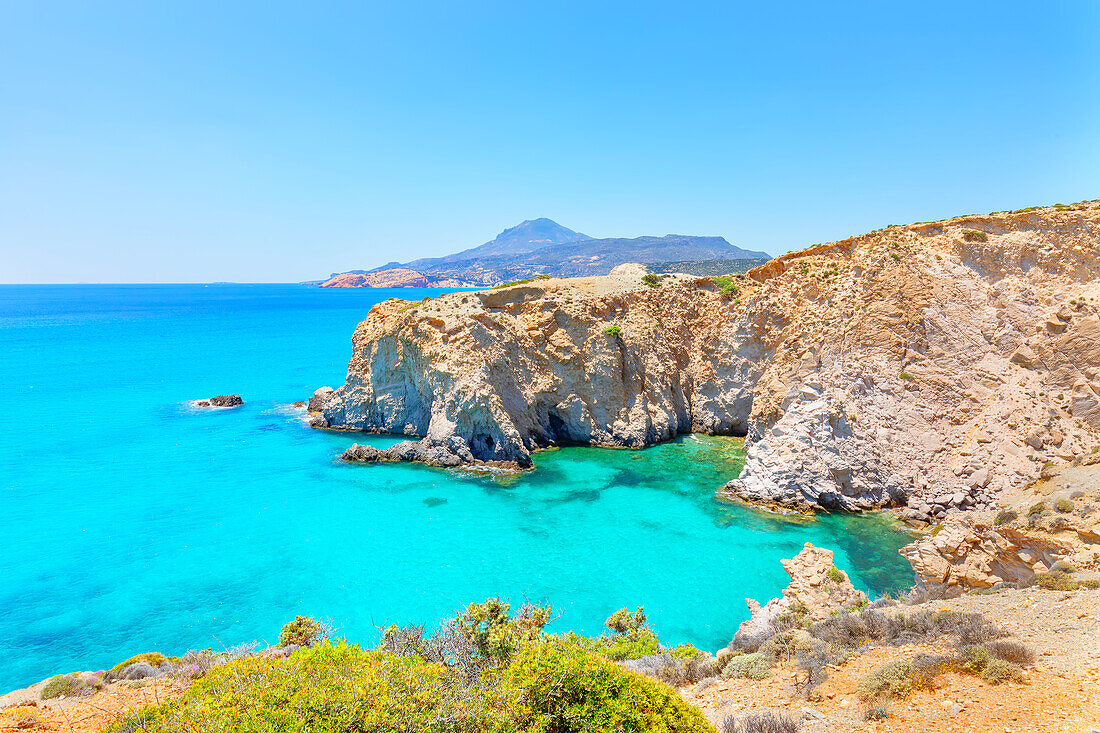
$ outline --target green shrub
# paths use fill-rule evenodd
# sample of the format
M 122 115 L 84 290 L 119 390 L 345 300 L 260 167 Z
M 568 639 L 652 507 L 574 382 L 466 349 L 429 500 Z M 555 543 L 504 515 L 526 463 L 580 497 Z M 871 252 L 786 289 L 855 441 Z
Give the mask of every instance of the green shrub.
M 981 673 L 982 679 L 991 684 L 998 684 L 1006 682 L 1017 682 L 1023 680 L 1023 674 L 1021 669 L 1016 665 L 1008 661 L 997 658 L 992 658 L 984 668 Z
M 1029 516 L 1032 516 L 1040 514 L 1046 509 L 1046 505 L 1045 501 L 1041 501 L 1034 504 L 1029 508 L 1028 513 Z
M 481 603 L 472 603 L 455 620 L 456 629 L 475 646 L 480 657 L 485 660 L 507 661 L 522 645 L 533 642 L 541 636 L 542 630 L 551 619 L 552 611 L 550 606 L 524 604 L 515 616 L 510 615 L 510 602 L 495 596 Z
M 498 685 L 463 686 L 442 666 L 414 657 L 401 657 L 340 642 L 334 644 L 320 643 L 284 658 L 253 655 L 212 669 L 174 701 L 139 711 L 115 727 L 115 731 L 140 730 L 144 733 L 175 733 L 179 731 L 233 731 L 237 733 L 328 733 L 338 731 L 376 732 L 413 730 L 486 731 L 515 731 L 509 711 L 518 703 L 518 691 Z
M 1075 507 L 1071 500 L 1064 498 L 1060 498 L 1055 501 L 1055 509 L 1061 513 L 1071 513 Z
M 899 373 L 899 379 L 906 381 L 912 381 L 914 376 L 904 371 Z
M 999 526 L 1014 522 L 1018 517 L 1018 513 L 1011 509 L 1006 508 L 999 511 L 994 520 L 994 524 Z
M 328 629 L 318 621 L 308 616 L 297 615 L 294 619 L 283 626 L 280 632 L 278 646 L 297 645 L 303 647 L 307 647 L 324 640 L 328 637 Z
M 891 252 L 890 254 L 892 258 L 893 258 L 895 262 L 900 262 L 901 258 L 901 256 L 896 252 Z
M 40 695 L 41 699 L 52 699 L 64 696 L 69 697 L 90 694 L 103 687 L 103 683 L 97 679 L 90 682 L 86 682 L 74 673 L 52 677 L 42 689 Z
M 1039 587 L 1047 590 L 1068 591 L 1074 590 L 1078 587 L 1078 583 L 1070 574 L 1063 571 L 1050 571 L 1036 574 L 1035 578 L 1035 582 Z
M 1050 571 L 1072 573 L 1077 569 L 1069 562 L 1063 559 L 1060 559 L 1053 564 L 1050 569 Z
M 615 612 L 605 620 L 605 626 L 618 634 L 632 635 L 648 629 L 647 617 L 642 606 L 638 606 L 633 613 L 624 607 Z
M 830 567 L 827 571 L 827 575 L 829 579 L 836 583 L 842 583 L 845 579 L 844 575 L 835 565 Z
M 643 283 L 651 287 L 660 287 L 660 280 L 658 275 L 651 273 L 645 275 L 641 278 Z
M 705 655 L 705 653 L 689 643 L 682 643 L 671 649 L 670 652 L 672 656 L 678 659 L 694 659 Z
M 619 336 L 622 331 L 621 327 L 617 325 L 612 325 L 605 328 L 603 332 L 605 335 L 612 336 Z
M 877 700 L 892 697 L 902 698 L 907 696 L 913 691 L 912 668 L 911 663 L 906 660 L 898 660 L 879 667 L 873 670 L 861 679 L 858 684 L 858 691 L 861 698 L 865 700 Z
M 731 658 L 722 671 L 722 677 L 729 679 L 734 678 L 765 679 L 771 675 L 774 662 L 767 654 L 760 652 L 737 655 Z
M 169 659 L 159 652 L 147 652 L 136 655 L 116 665 L 109 670 L 111 672 L 118 672 L 132 664 L 144 662 L 154 667 L 158 667 Z
M 602 637 L 592 640 L 587 640 L 588 649 L 613 661 L 621 661 L 659 654 L 661 650 L 658 638 L 652 631 L 647 629 L 636 633 Z
M 960 655 L 960 660 L 959 665 L 961 670 L 974 675 L 981 673 L 991 661 L 992 657 L 988 648 L 983 645 L 972 645 L 962 648 Z
M 1100 579 L 1092 578 L 1077 581 L 1077 588 L 1100 589 Z
M 970 242 L 984 242 L 988 241 L 988 234 L 981 231 L 970 229 L 964 229 L 962 235 L 964 240 Z
M 733 277 L 729 276 L 715 276 L 710 278 L 712 283 L 716 285 L 721 289 L 733 285 Z
M 524 648 L 502 675 L 503 687 L 522 691 L 516 716 L 519 730 L 553 733 L 611 733 L 621 731 L 658 731 L 670 733 L 714 733 L 700 712 L 683 701 L 673 689 L 559 639 L 548 638 Z

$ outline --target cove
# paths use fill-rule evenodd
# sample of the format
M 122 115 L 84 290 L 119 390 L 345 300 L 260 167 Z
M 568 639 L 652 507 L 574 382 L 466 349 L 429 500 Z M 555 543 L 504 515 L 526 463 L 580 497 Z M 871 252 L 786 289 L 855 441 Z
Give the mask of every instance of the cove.
M 736 474 L 743 456 L 739 439 L 688 436 L 640 451 L 572 447 L 537 453 L 533 471 L 507 476 L 404 465 L 344 465 L 333 457 L 355 441 L 385 446 L 396 438 L 311 431 L 291 404 L 320 385 L 343 383 L 353 329 L 373 304 L 389 297 L 423 298 L 427 291 L 323 290 L 292 285 L 184 285 L 176 286 L 0 286 L 0 383 L 8 390 L 9 418 L 0 429 L 0 690 L 13 689 L 61 672 L 108 667 L 140 651 L 182 652 L 190 648 L 225 647 L 249 640 L 275 641 L 280 625 L 298 612 L 331 620 L 348 640 L 373 641 L 388 622 L 433 624 L 469 602 L 494 595 L 550 601 L 558 617 L 551 630 L 599 634 L 605 617 L 621 606 L 643 605 L 664 643 L 691 642 L 710 651 L 726 643 L 747 614 L 745 597 L 766 601 L 788 582 L 778 560 L 793 556 L 806 541 L 837 551 L 837 564 L 869 593 L 911 585 L 911 571 L 896 551 L 909 537 L 890 521 L 876 516 L 783 517 L 712 500 L 714 489 Z M 186 401 L 228 391 L 243 394 L 245 406 L 223 411 L 194 411 Z

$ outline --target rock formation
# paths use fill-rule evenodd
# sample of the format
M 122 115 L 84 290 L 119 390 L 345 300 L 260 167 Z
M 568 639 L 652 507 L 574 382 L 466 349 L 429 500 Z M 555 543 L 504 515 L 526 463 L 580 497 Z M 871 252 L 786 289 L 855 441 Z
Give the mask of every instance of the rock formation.
M 570 443 L 641 447 L 687 431 L 747 435 L 745 469 L 723 490 L 728 497 L 793 507 L 856 510 L 907 503 L 913 516 L 941 516 L 960 508 L 991 506 L 999 492 L 1020 487 L 1038 476 L 1044 463 L 1065 463 L 1100 445 L 1100 207 L 1091 204 L 897 226 L 787 255 L 733 279 L 661 275 L 652 283 L 625 277 L 550 279 L 496 290 L 452 294 L 424 302 L 390 301 L 377 305 L 357 328 L 347 381 L 324 405 L 325 426 L 422 437 L 422 449 L 395 451 L 411 457 L 440 448 L 464 462 L 501 461 L 528 467 L 532 449 Z
M 234 407 L 243 405 L 243 399 L 236 393 L 231 395 L 220 395 L 200 400 L 194 402 L 194 407 L 214 407 L 221 408 Z
M 1048 465 L 1042 478 L 1021 490 L 1002 497 L 1002 505 L 997 511 L 981 511 L 949 514 L 942 525 L 901 550 L 915 570 L 917 592 L 935 597 L 954 596 L 972 589 L 988 588 L 1005 583 L 1029 583 L 1035 575 L 1050 570 L 1059 560 L 1089 577 L 1100 571 L 1100 454 L 1076 460 L 1074 465 L 1059 470 Z
M 791 614 L 799 623 L 823 621 L 839 610 L 849 610 L 868 604 L 868 597 L 852 585 L 846 573 L 835 567 L 833 551 L 807 544 L 794 558 L 782 560 L 783 567 L 792 580 L 780 597 L 769 600 L 763 608 L 755 599 L 746 599 L 752 617 L 741 624 L 731 646 L 736 647 L 774 633 L 774 627 L 781 617 Z

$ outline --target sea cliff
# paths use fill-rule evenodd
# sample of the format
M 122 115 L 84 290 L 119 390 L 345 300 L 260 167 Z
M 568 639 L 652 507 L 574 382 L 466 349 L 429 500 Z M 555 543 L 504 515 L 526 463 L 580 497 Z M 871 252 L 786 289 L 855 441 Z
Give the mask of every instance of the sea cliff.
M 749 460 L 721 491 L 731 498 L 804 509 L 857 510 L 906 505 L 911 519 L 942 517 L 956 509 L 994 506 L 998 494 L 1027 485 L 1047 463 L 1063 464 L 1100 446 L 1100 207 L 1090 203 L 896 226 L 780 257 L 737 278 L 698 278 L 680 275 L 548 279 L 480 292 L 456 293 L 421 302 L 391 301 L 377 305 L 355 331 L 347 381 L 323 404 L 323 427 L 420 436 L 419 442 L 396 447 L 383 458 L 441 463 L 488 462 L 527 467 L 533 449 L 571 443 L 640 448 L 687 431 L 745 435 Z

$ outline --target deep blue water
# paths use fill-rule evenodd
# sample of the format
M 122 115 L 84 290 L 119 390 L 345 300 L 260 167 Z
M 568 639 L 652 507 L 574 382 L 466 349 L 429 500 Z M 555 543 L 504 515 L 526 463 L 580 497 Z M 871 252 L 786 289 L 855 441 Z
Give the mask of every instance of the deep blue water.
M 353 329 L 374 303 L 392 296 L 423 297 L 424 291 L 323 290 L 294 285 L 127 285 L 123 286 L 0 286 L 0 384 L 9 415 L 0 428 L 0 692 L 61 672 L 105 668 L 138 652 L 229 646 L 246 640 L 276 640 L 280 625 L 298 612 L 332 620 L 346 638 L 371 642 L 388 622 L 432 624 L 469 602 L 495 594 L 550 601 L 561 615 L 552 628 L 599 634 L 604 617 L 621 606 L 644 605 L 662 639 L 713 649 L 725 644 L 747 614 L 744 598 L 769 599 L 787 583 L 778 559 L 794 555 L 807 540 L 836 550 L 838 564 L 868 591 L 911 584 L 911 572 L 896 551 L 907 539 L 893 525 L 871 516 L 792 520 L 712 501 L 713 489 L 737 473 L 742 457 L 738 440 L 690 437 L 642 451 L 571 448 L 540 454 L 533 473 L 501 479 L 413 466 L 348 466 L 333 457 L 354 440 L 388 445 L 392 438 L 312 431 L 289 405 L 323 384 L 339 386 L 344 380 Z M 242 394 L 247 404 L 235 410 L 197 411 L 187 401 L 228 391 Z

